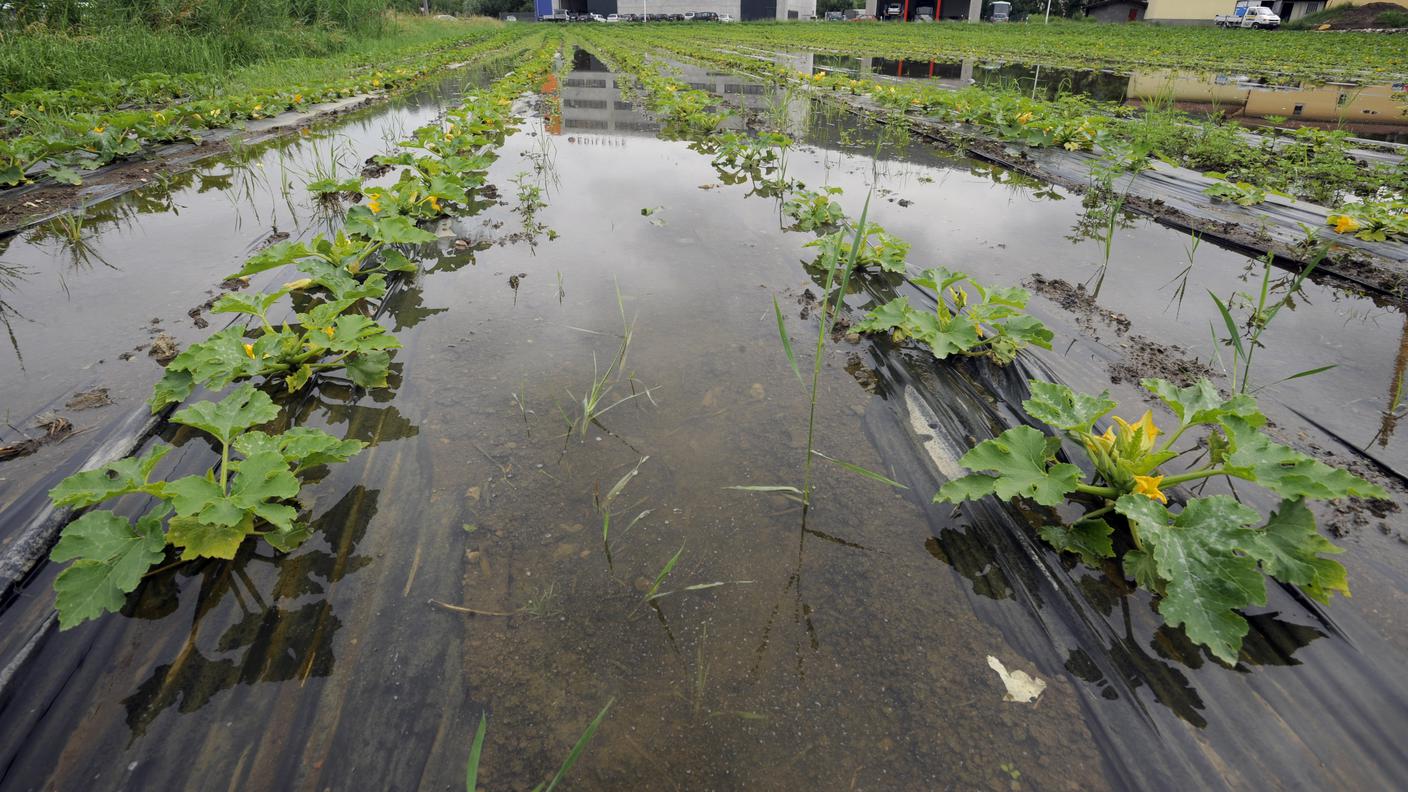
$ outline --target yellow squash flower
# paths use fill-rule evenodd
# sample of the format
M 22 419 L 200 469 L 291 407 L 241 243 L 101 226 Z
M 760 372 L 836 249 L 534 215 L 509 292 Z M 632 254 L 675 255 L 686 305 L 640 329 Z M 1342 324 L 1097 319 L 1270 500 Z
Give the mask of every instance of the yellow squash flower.
M 434 210 L 438 212 L 441 211 L 441 205 L 437 197 L 433 195 L 429 197 L 429 202 Z
M 243 345 L 243 347 L 246 354 L 249 358 L 254 359 L 255 357 L 253 349 L 253 345 L 251 343 L 247 343 Z
M 1361 228 L 1361 224 L 1351 216 L 1343 214 L 1333 215 L 1329 218 L 1333 226 L 1336 233 L 1342 234 L 1356 231 Z
M 1086 434 L 1086 445 L 1093 453 L 1097 450 L 1106 455 L 1110 454 L 1116 441 L 1116 436 L 1112 427 L 1106 429 L 1103 435 Z
M 1160 491 L 1159 486 L 1165 476 L 1136 476 L 1133 477 L 1135 484 L 1134 494 L 1144 495 L 1149 498 L 1167 504 L 1168 500 L 1166 496 Z
M 382 208 L 378 196 L 372 195 L 368 201 L 368 207 L 374 214 L 380 212 Z
M 330 327 L 322 328 L 322 332 L 323 332 L 330 338 L 328 339 L 333 339 L 335 335 L 334 329 Z
M 99 125 L 101 126 L 95 126 L 92 131 L 96 134 L 101 134 L 105 131 L 106 127 Z
M 1135 424 L 1130 424 L 1118 416 L 1112 417 L 1120 426 L 1120 440 L 1127 442 L 1133 439 L 1136 432 L 1140 432 L 1138 451 L 1142 454 L 1146 454 L 1153 450 L 1157 438 L 1161 432 L 1153 421 L 1151 411 L 1147 411 Z
M 1029 111 L 1023 113 L 1016 118 L 1017 122 L 1024 125 L 1031 121 L 1034 115 Z

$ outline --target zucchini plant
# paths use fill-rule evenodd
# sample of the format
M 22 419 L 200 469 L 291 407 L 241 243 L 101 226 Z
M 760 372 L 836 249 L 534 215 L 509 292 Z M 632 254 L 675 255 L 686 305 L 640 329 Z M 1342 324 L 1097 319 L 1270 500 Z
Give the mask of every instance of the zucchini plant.
M 1039 320 L 1023 312 L 1030 294 L 1023 288 L 987 288 L 963 273 L 938 268 L 925 270 L 913 283 L 932 290 L 937 298 L 933 311 L 915 309 L 906 297 L 899 297 L 871 310 L 865 319 L 853 326 L 856 331 L 874 333 L 888 332 L 896 342 L 912 339 L 923 344 L 940 360 L 956 355 L 988 357 L 1000 364 L 1010 363 L 1022 348 L 1033 346 L 1050 349 L 1053 333 Z
M 1160 378 L 1140 381 L 1172 411 L 1179 424 L 1166 438 L 1148 411 L 1135 423 L 1114 417 L 1115 425 L 1097 434 L 1094 424 L 1117 407 L 1106 392 L 1094 397 L 1051 382 L 1031 381 L 1032 397 L 1022 403 L 1027 414 L 1060 433 L 1052 437 L 1031 426 L 1017 426 L 977 445 L 958 461 L 973 473 L 943 484 L 933 501 L 955 503 L 991 496 L 1006 500 L 1023 498 L 1051 508 L 1073 501 L 1089 510 L 1072 523 L 1053 522 L 1038 531 L 1045 542 L 1094 566 L 1119 557 L 1124 575 L 1158 596 L 1157 610 L 1171 627 L 1183 627 L 1188 637 L 1228 664 L 1235 664 L 1248 624 L 1239 610 L 1266 603 L 1266 577 L 1295 586 L 1316 601 L 1328 603 L 1333 592 L 1349 595 L 1346 571 L 1332 556 L 1342 551 L 1319 533 L 1306 500 L 1349 497 L 1387 498 L 1383 488 L 1275 442 L 1262 431 L 1267 421 L 1252 397 L 1241 393 L 1225 399 L 1207 379 L 1182 389 Z M 1255 483 L 1281 498 L 1279 505 L 1268 516 L 1228 495 L 1185 498 L 1175 512 L 1166 491 L 1178 484 L 1217 478 Z M 1189 431 L 1197 431 L 1207 451 L 1204 464 L 1176 474 L 1161 469 L 1179 455 L 1171 447 Z M 1089 481 L 1083 468 L 1058 458 L 1063 438 L 1084 452 L 1093 471 Z M 1119 514 L 1119 532 L 1105 516 Z
M 205 432 L 220 449 L 220 462 L 205 473 L 171 480 L 153 479 L 151 474 L 172 446 L 160 444 L 141 457 L 124 459 L 67 477 L 48 493 L 55 504 L 85 509 L 129 495 L 143 495 L 155 500 L 135 522 L 107 508 L 89 511 L 67 526 L 49 558 L 56 562 L 71 562 L 55 581 L 60 624 L 63 630 L 120 608 L 150 569 L 167 557 L 168 547 L 176 548 L 182 561 L 200 558 L 232 559 L 246 539 L 257 536 L 282 552 L 294 549 L 308 537 L 307 527 L 298 520 L 297 498 L 301 488 L 300 475 L 319 465 L 345 461 L 365 447 L 360 440 L 340 440 L 320 430 L 300 427 L 272 435 L 252 428 L 277 419 L 280 410 L 268 395 L 246 383 L 218 402 L 198 402 L 173 414 L 172 421 Z

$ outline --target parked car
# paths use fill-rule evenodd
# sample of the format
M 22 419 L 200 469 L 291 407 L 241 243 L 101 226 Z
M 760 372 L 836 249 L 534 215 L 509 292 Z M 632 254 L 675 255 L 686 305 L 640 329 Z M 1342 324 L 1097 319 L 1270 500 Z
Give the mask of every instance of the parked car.
M 720 18 L 718 13 L 707 11 L 702 12 L 694 12 L 694 21 L 719 21 Z
M 885 16 L 893 18 L 894 17 L 899 17 L 902 13 L 902 5 L 899 3 L 891 3 L 887 5 L 885 12 Z
M 721 14 L 718 18 L 718 22 L 730 23 L 735 21 L 730 15 L 726 14 Z
M 845 17 L 844 13 L 839 11 L 829 11 L 825 13 L 824 21 L 843 21 Z
M 876 21 L 877 17 L 870 14 L 857 14 L 848 21 L 855 22 Z
M 606 22 L 611 23 L 616 23 L 621 21 L 621 17 L 617 14 L 613 13 L 608 15 L 605 20 Z

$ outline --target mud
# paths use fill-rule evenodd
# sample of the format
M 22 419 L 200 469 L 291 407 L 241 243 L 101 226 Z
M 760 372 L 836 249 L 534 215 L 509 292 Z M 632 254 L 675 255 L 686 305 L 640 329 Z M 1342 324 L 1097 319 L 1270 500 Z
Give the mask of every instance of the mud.
M 1124 354 L 1124 359 L 1110 364 L 1109 371 L 1112 382 L 1117 384 L 1127 382 L 1137 384 L 1141 378 L 1154 377 L 1166 379 L 1180 386 L 1189 386 L 1203 378 L 1215 378 L 1216 371 L 1199 361 L 1186 349 L 1175 344 L 1164 344 L 1135 333 L 1117 345 Z
M 1103 308 L 1085 288 L 1084 284 L 1072 284 L 1060 278 L 1049 278 L 1035 272 L 1030 278 L 1023 283 L 1024 287 L 1051 300 L 1076 317 L 1077 323 L 1093 337 L 1099 338 L 1096 322 L 1114 330 L 1116 336 L 1122 336 L 1129 332 L 1131 324 L 1129 318 L 1123 314 Z

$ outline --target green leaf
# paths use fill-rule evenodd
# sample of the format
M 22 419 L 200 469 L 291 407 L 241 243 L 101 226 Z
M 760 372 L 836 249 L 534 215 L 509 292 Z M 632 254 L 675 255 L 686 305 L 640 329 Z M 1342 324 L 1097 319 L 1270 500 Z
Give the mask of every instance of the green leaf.
M 247 457 L 270 452 L 280 454 L 288 464 L 303 468 L 343 462 L 357 454 L 367 444 L 357 440 L 340 440 L 324 431 L 307 427 L 296 427 L 276 436 L 257 431 L 246 432 L 235 439 L 233 447 Z
M 1273 441 L 1245 419 L 1231 414 L 1221 417 L 1222 426 L 1226 429 L 1231 450 L 1225 457 L 1225 468 L 1239 476 L 1252 480 L 1285 498 L 1329 499 L 1350 496 L 1381 499 L 1389 497 L 1382 487 L 1363 480 L 1343 470 L 1331 467 L 1297 451 Z
M 217 390 L 225 387 L 235 380 L 252 377 L 258 374 L 262 368 L 261 363 L 251 357 L 244 347 L 247 342 L 242 327 L 233 326 L 217 332 L 204 341 L 193 344 L 176 356 L 167 366 L 168 371 L 187 372 L 193 381 Z M 179 387 L 179 383 L 173 379 L 173 384 Z
M 311 532 L 306 524 L 295 521 L 289 529 L 280 528 L 263 534 L 262 537 L 267 543 L 280 552 L 288 553 L 296 549 L 311 536 Z
M 1162 594 L 1164 590 L 1163 581 L 1158 577 L 1157 565 L 1152 555 L 1136 548 L 1126 551 L 1122 561 L 1124 572 L 1126 576 L 1135 580 L 1137 585 L 1155 593 Z
M 67 477 L 50 490 L 49 497 L 56 506 L 87 507 L 124 494 L 139 492 L 160 495 L 162 483 L 149 484 L 148 480 L 157 463 L 173 448 L 167 445 L 158 445 L 141 457 L 128 457 L 91 470 L 78 472 Z
M 401 345 L 394 335 L 387 333 L 384 327 L 368 317 L 354 314 L 338 316 L 332 327 L 333 335 L 325 340 L 315 335 L 315 339 L 326 344 L 329 349 L 339 352 L 363 352 L 399 348 Z
M 1113 557 L 1114 552 L 1111 540 L 1113 529 L 1105 520 L 1097 518 L 1092 520 L 1083 520 L 1072 525 L 1058 524 L 1044 526 L 1039 530 L 1040 537 L 1059 550 L 1076 554 L 1089 566 L 1098 567 L 1103 559 Z
M 552 792 L 564 778 L 578 760 L 593 737 L 614 702 L 614 697 L 606 704 L 581 735 L 566 759 L 555 775 L 546 785 L 535 788 L 534 792 Z
M 965 454 L 958 462 L 976 472 L 992 472 L 998 474 L 992 483 L 992 492 L 1005 501 L 1017 497 L 1027 497 L 1042 505 L 1055 506 L 1063 502 L 1066 495 L 1074 490 L 1082 475 L 1079 467 L 1068 463 L 1051 464 L 1048 470 L 1049 455 L 1046 435 L 1030 426 L 1019 426 L 1007 430 L 999 437 L 982 442 Z M 973 483 L 969 475 L 957 481 L 970 483 L 963 485 L 965 494 Z
M 1225 415 L 1239 416 L 1251 424 L 1258 426 L 1266 422 L 1253 397 L 1241 393 L 1225 399 L 1207 379 L 1201 379 L 1191 387 L 1179 388 L 1165 379 L 1147 378 L 1141 380 L 1141 385 L 1161 399 L 1178 416 L 1183 427 L 1216 423 Z
M 171 418 L 174 422 L 194 427 L 212 434 L 223 444 L 228 445 L 236 434 L 258 424 L 266 423 L 278 417 L 279 409 L 267 395 L 250 384 L 244 384 L 218 402 L 201 401 L 191 405 L 175 413 Z
M 920 328 L 913 336 L 926 343 L 936 358 L 944 359 L 951 355 L 966 353 L 981 344 L 983 340 L 978 333 L 978 327 L 964 315 L 955 316 L 945 326 L 939 325 L 936 314 L 917 314 L 915 318 Z
M 1051 349 L 1054 332 L 1036 318 L 1028 315 L 1022 315 L 1007 319 L 1000 323 L 1000 328 L 1005 335 L 1030 345 L 1046 349 Z
M 990 475 L 978 473 L 974 473 L 944 483 L 933 499 L 934 503 L 950 502 L 955 504 L 968 500 L 975 500 L 993 494 L 997 477 Z
M 683 543 L 681 546 L 660 571 L 643 598 L 647 601 L 651 600 L 664 580 L 673 570 L 681 557 L 684 547 Z
M 867 318 L 857 323 L 853 328 L 857 332 L 883 332 L 905 325 L 909 316 L 915 313 L 909 304 L 907 297 L 899 297 L 869 311 Z
M 900 489 L 908 489 L 908 487 L 881 474 L 855 464 L 831 457 L 819 451 L 813 450 L 812 453 L 851 472 L 866 478 Z
M 368 238 L 390 244 L 415 244 L 433 242 L 436 238 L 434 233 L 417 228 L 409 218 L 399 215 L 395 215 L 379 219 L 375 226 L 375 230 Z
M 162 521 L 170 509 L 163 504 L 140 518 L 135 527 L 126 519 L 106 511 L 90 512 L 67 526 L 50 557 L 56 561 L 77 559 L 57 577 L 54 584 L 60 627 L 66 630 L 86 620 L 96 618 L 105 612 L 115 612 L 123 607 L 127 594 L 136 589 L 148 569 L 163 558 L 166 541 L 162 532 Z
M 344 363 L 344 368 L 349 377 L 357 386 L 368 389 L 386 387 L 389 373 L 390 357 L 386 352 L 380 351 L 352 355 Z
M 244 540 L 253 530 L 253 515 L 246 515 L 232 526 L 208 523 L 194 517 L 173 517 L 169 523 L 168 539 L 173 545 L 182 548 L 181 560 L 191 560 L 202 557 L 225 559 L 233 559 Z
M 788 361 L 799 382 L 803 381 L 786 328 L 784 319 L 777 298 L 773 296 L 773 303 L 779 335 Z
M 1116 510 L 1132 521 L 1142 542 L 1154 560 L 1158 577 L 1164 584 L 1164 592 L 1157 609 L 1170 626 L 1182 626 L 1191 640 L 1206 645 L 1217 658 L 1235 665 L 1242 640 L 1250 627 L 1237 610 L 1266 602 L 1265 580 L 1254 559 L 1238 552 L 1252 540 L 1249 526 L 1259 521 L 1259 513 L 1227 496 L 1218 495 L 1191 501 L 1175 518 L 1157 501 L 1138 495 L 1122 495 L 1116 502 Z
M 1021 404 L 1028 415 L 1054 428 L 1069 431 L 1088 432 L 1095 421 L 1107 414 L 1117 406 L 1106 390 L 1097 396 L 1078 393 L 1064 385 L 1032 379 L 1029 383 L 1032 396 Z
M 248 259 L 242 269 L 230 278 L 244 277 L 268 270 L 284 266 L 310 256 L 311 252 L 302 242 L 285 241 L 271 245 Z
M 194 379 L 190 372 L 172 369 L 168 365 L 162 378 L 154 386 L 152 395 L 148 402 L 154 414 L 167 404 L 183 402 L 190 394 L 194 387 Z
M 1337 591 L 1346 596 L 1350 595 L 1346 570 L 1339 562 L 1321 556 L 1321 554 L 1338 554 L 1344 551 L 1318 532 L 1313 515 L 1301 499 L 1289 499 L 1283 501 L 1264 526 L 1251 532 L 1251 538 L 1244 548 L 1246 552 L 1259 560 L 1265 572 L 1280 581 L 1296 585 L 1316 600 L 1328 604 L 1331 592 Z
M 211 307 L 211 313 L 227 313 L 248 314 L 262 319 L 270 308 L 282 297 L 289 292 L 286 288 L 268 294 L 232 292 L 222 295 Z
M 466 792 L 477 792 L 477 774 L 487 727 L 487 716 L 481 712 L 481 717 L 473 740 L 467 764 L 466 777 Z

